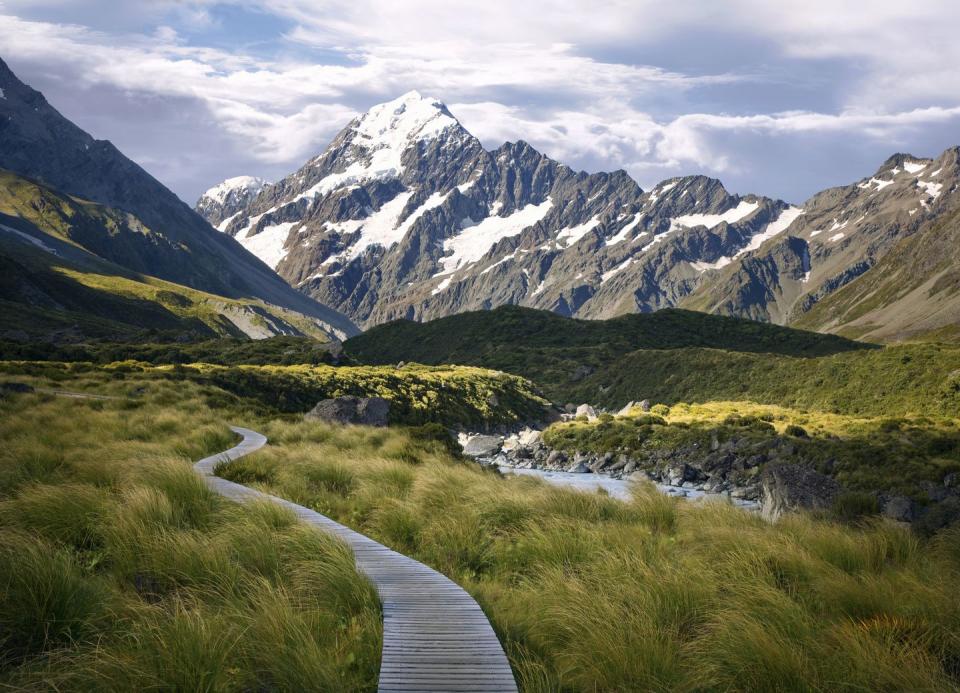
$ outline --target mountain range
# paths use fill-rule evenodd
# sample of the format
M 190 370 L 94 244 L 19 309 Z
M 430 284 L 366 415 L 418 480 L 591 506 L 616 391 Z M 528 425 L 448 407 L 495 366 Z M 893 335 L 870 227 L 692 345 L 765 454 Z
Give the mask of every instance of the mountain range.
M 290 285 L 366 327 L 400 318 L 422 321 L 466 311 L 512 304 L 549 310 L 567 316 L 595 318 L 681 307 L 868 338 L 891 339 L 938 333 L 956 319 L 959 306 L 948 278 L 929 285 L 889 278 L 898 257 L 931 253 L 921 264 L 953 276 L 939 246 L 957 206 L 958 148 L 949 149 L 935 160 L 895 154 L 872 175 L 843 187 L 828 189 L 797 205 L 757 195 L 730 194 L 717 179 L 700 176 L 670 178 L 645 191 L 625 172 L 579 173 L 519 141 L 488 152 L 439 101 L 411 92 L 351 120 L 325 150 L 273 185 L 245 176 L 227 180 L 201 197 L 196 210 L 278 272 Z M 888 305 L 869 285 L 893 283 L 887 297 L 901 305 L 890 322 L 874 314 Z

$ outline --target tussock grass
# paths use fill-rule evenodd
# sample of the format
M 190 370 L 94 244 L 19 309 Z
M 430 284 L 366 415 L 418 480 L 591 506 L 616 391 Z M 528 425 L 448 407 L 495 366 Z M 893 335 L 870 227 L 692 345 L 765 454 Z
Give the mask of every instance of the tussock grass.
M 893 525 L 865 521 L 854 526 L 798 515 L 774 525 L 724 502 L 686 502 L 663 495 L 647 484 L 637 484 L 629 501 L 547 485 L 528 477 L 502 477 L 449 457 L 440 445 L 395 428 L 375 436 L 364 430 L 288 423 L 269 424 L 266 431 L 275 445 L 224 467 L 226 477 L 242 478 L 251 468 L 271 468 L 270 492 L 322 509 L 333 517 L 450 575 L 477 596 L 505 644 L 523 691 L 746 690 L 954 690 L 960 683 L 960 606 L 953 586 L 960 575 L 960 536 L 955 529 L 927 541 Z M 350 471 L 351 484 L 333 490 L 310 479 L 326 479 L 332 469 Z M 391 453 L 398 446 L 407 446 L 419 463 L 399 462 Z
M 218 413 L 208 406 L 210 390 L 188 383 L 105 380 L 99 373 L 81 373 L 68 386 L 108 393 L 144 387 L 133 407 L 130 400 L 75 400 L 32 394 L 0 398 L 0 530 L 0 688 L 72 690 L 375 690 L 381 637 L 379 602 L 371 584 L 357 573 L 352 554 L 340 541 L 298 523 L 293 513 L 269 503 L 238 507 L 211 493 L 191 468 L 192 460 L 230 446 L 234 439 Z M 341 484 L 353 471 L 342 466 L 339 476 L 321 477 Z

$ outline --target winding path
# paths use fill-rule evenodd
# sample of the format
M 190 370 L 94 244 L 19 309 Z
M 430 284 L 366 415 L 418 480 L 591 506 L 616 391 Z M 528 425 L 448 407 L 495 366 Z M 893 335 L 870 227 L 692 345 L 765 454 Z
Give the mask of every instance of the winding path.
M 197 462 L 194 467 L 213 491 L 239 503 L 265 499 L 292 510 L 301 520 L 335 535 L 347 543 L 354 552 L 358 568 L 374 582 L 382 602 L 384 618 L 383 647 L 378 692 L 437 692 L 516 693 L 517 689 L 508 660 L 496 635 L 481 608 L 467 592 L 451 580 L 416 560 L 394 551 L 314 511 L 286 500 L 216 477 L 212 471 L 219 461 L 236 459 L 260 449 L 268 442 L 265 436 L 245 428 L 230 427 L 244 439 L 235 447 Z

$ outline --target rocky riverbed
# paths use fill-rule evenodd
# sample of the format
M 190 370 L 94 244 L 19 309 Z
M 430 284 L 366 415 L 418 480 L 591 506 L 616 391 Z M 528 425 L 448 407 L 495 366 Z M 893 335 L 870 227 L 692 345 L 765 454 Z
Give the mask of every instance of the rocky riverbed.
M 550 448 L 542 441 L 542 432 L 529 427 L 507 435 L 461 433 L 458 438 L 465 454 L 486 465 L 493 465 L 507 472 L 539 476 L 550 482 L 589 490 L 603 488 L 616 497 L 628 498 L 630 482 L 637 479 L 652 481 L 663 493 L 689 498 L 728 497 L 737 505 L 753 509 L 759 509 L 762 491 L 758 473 L 748 473 L 739 477 L 735 474 L 712 475 L 700 473 L 696 468 L 683 462 L 680 455 L 671 455 L 660 463 L 653 464 L 610 452 L 602 454 L 581 452 L 571 453 Z M 748 484 L 737 485 L 736 478 L 744 478 Z

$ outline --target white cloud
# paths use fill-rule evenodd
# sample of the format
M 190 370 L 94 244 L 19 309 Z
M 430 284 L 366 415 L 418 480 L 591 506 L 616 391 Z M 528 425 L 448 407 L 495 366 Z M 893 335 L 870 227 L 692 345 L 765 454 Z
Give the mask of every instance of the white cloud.
M 695 171 L 733 172 L 753 165 L 741 139 L 808 137 L 842 133 L 886 147 L 925 126 L 955 122 L 960 116 L 960 44 L 952 36 L 960 20 L 960 2 L 932 0 L 915 7 L 901 2 L 839 3 L 834 0 L 731 0 L 723 4 L 705 0 L 666 4 L 652 0 L 587 5 L 577 0 L 521 3 L 493 0 L 468 5 L 430 0 L 325 0 L 236 0 L 233 4 L 285 18 L 292 26 L 283 37 L 263 37 L 281 47 L 300 47 L 304 52 L 276 50 L 273 58 L 204 45 L 202 30 L 217 26 L 217 3 L 212 0 L 163 0 L 123 3 L 124 26 L 151 27 L 144 34 L 118 29 L 107 21 L 111 3 L 62 0 L 0 0 L 0 41 L 6 58 L 59 78 L 58 89 L 74 92 L 108 87 L 130 93 L 181 99 L 207 111 L 218 133 L 226 133 L 247 158 L 292 169 L 317 152 L 359 109 L 414 88 L 448 102 L 453 113 L 489 146 L 521 138 L 567 164 L 594 169 L 623 167 L 642 178 Z M 735 46 L 740 38 L 766 42 L 771 47 L 762 60 L 786 61 L 772 72 L 789 74 L 791 62 L 839 61 L 848 68 L 840 78 L 824 67 L 821 102 L 800 111 L 750 107 L 750 97 L 780 88 L 745 58 L 736 69 L 688 70 L 645 64 L 670 45 L 694 63 L 703 40 Z M 51 11 L 75 18 L 85 4 L 101 8 L 88 14 L 90 26 L 49 21 Z M 315 49 L 345 58 L 316 64 L 303 56 Z M 224 170 L 224 177 L 248 171 Z

